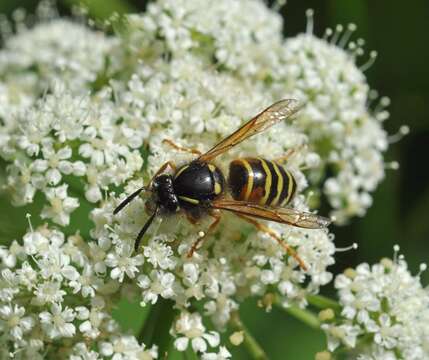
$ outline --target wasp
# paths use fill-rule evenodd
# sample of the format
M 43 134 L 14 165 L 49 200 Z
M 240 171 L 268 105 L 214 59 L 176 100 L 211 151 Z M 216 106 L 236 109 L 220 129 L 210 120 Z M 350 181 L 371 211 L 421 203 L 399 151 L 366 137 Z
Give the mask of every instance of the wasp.
M 204 216 L 209 215 L 214 219 L 206 231 L 194 243 L 188 253 L 188 257 L 191 257 L 204 238 L 215 229 L 221 218 L 221 211 L 229 211 L 250 223 L 276 240 L 298 263 L 305 270 L 305 264 L 295 251 L 274 232 L 258 220 L 267 220 L 303 228 L 314 229 L 326 228 L 330 223 L 329 219 L 312 213 L 299 211 L 287 206 L 292 200 L 296 192 L 297 185 L 294 176 L 278 162 L 260 158 L 241 158 L 230 161 L 227 181 L 221 169 L 213 163 L 216 158 L 247 139 L 294 115 L 300 108 L 298 101 L 293 99 L 284 99 L 273 104 L 251 119 L 204 154 L 197 150 L 180 147 L 170 140 L 166 139 L 164 141 L 178 150 L 186 151 L 198 156 L 194 160 L 178 168 L 171 160 L 162 165 L 153 177 L 148 186 L 139 188 L 116 207 L 114 214 L 118 213 L 131 201 L 143 191 L 150 191 L 151 197 L 147 206 L 151 213 L 149 218 L 136 237 L 135 246 L 136 251 L 143 236 L 156 217 L 174 214 L 180 211 L 184 212 L 190 222 L 195 224 Z M 171 172 L 166 173 L 169 167 Z

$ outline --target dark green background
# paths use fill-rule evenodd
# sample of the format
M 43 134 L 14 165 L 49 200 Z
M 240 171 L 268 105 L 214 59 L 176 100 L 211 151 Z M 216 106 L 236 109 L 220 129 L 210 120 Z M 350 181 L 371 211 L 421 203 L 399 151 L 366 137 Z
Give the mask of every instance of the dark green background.
M 305 8 L 315 8 L 315 33 L 321 36 L 327 27 L 333 27 L 338 23 L 346 24 L 352 22 L 359 26 L 355 37 L 363 37 L 367 42 L 366 50 L 377 50 L 379 57 L 367 73 L 369 84 L 383 95 L 389 96 L 393 102 L 390 107 L 391 117 L 385 124 L 388 133 L 395 133 L 404 123 L 411 127 L 411 133 L 400 142 L 392 145 L 386 155 L 386 161 L 398 160 L 400 164 L 399 171 L 387 171 L 387 177 L 374 195 L 374 204 L 363 219 L 354 219 L 350 225 L 332 229 L 336 235 L 336 246 L 346 246 L 354 242 L 360 243 L 357 251 L 337 254 L 334 273 L 364 261 L 372 263 L 385 256 L 391 256 L 393 244 L 399 244 L 413 272 L 417 272 L 419 263 L 428 261 L 429 242 L 429 174 L 428 170 L 429 120 L 429 57 L 428 36 L 429 2 L 425 0 L 404 1 L 380 0 L 333 0 L 325 1 L 289 0 L 287 7 L 282 9 L 285 16 L 285 35 L 291 36 L 305 30 Z M 242 307 L 242 317 L 272 359 L 313 359 L 315 352 L 324 348 L 324 338 L 320 332 L 308 328 L 277 309 L 267 315 L 250 300 Z M 3 244 L 18 237 L 26 227 L 22 209 L 12 211 L 4 198 L 0 200 L 2 212 L 0 235 Z M 142 11 L 145 1 L 105 0 L 87 0 L 92 16 L 107 17 L 113 12 Z M 125 327 L 137 330 L 145 314 L 138 308 L 125 303 L 116 313 Z M 18 7 L 26 7 L 31 13 L 37 4 L 38 0 L 0 0 L 0 13 L 9 15 Z M 73 0 L 63 0 L 58 3 L 61 13 L 68 14 Z M 234 358 L 247 359 L 246 353 L 234 352 Z M 424 284 L 428 283 L 429 275 L 424 274 Z M 329 295 L 329 289 L 324 291 Z

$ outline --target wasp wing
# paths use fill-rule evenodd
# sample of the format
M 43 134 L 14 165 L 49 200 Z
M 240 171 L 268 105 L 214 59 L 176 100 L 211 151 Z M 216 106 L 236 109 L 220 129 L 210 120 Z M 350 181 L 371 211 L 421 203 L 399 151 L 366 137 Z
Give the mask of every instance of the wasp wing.
M 225 210 L 252 217 L 291 225 L 298 227 L 312 229 L 319 229 L 326 228 L 331 223 L 330 219 L 308 212 L 304 212 L 289 208 L 272 208 L 242 201 L 229 200 L 225 199 L 217 200 L 212 202 L 212 207 L 218 209 Z
M 250 137 L 264 131 L 273 125 L 288 118 L 297 112 L 300 108 L 299 101 L 292 99 L 284 99 L 273 104 L 254 117 L 233 133 L 224 139 L 207 152 L 199 157 L 198 160 L 203 162 L 207 162 L 225 152 Z

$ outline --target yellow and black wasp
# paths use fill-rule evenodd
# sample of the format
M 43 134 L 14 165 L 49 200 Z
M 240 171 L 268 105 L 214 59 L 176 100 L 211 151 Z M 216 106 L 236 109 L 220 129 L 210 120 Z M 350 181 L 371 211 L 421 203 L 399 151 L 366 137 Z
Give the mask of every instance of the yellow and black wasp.
M 233 160 L 229 165 L 229 175 L 227 181 L 221 170 L 213 163 L 214 159 L 253 135 L 260 133 L 277 123 L 290 117 L 301 108 L 295 99 L 286 99 L 275 103 L 264 110 L 204 154 L 195 149 L 187 149 L 176 145 L 170 140 L 164 141 L 177 149 L 190 152 L 198 156 L 196 159 L 178 168 L 172 161 L 165 162 L 155 174 L 147 187 L 140 188 L 129 196 L 114 210 L 114 215 L 120 211 L 143 190 L 152 192 L 147 208 L 151 210 L 151 215 L 137 236 L 134 247 L 137 251 L 141 239 L 156 216 L 174 214 L 182 210 L 191 223 L 197 223 L 203 216 L 208 215 L 214 219 L 206 233 L 195 242 L 187 255 L 192 255 L 205 236 L 212 231 L 220 221 L 222 210 L 230 211 L 267 233 L 281 244 L 289 254 L 295 258 L 303 269 L 307 268 L 295 251 L 282 241 L 278 235 L 256 219 L 267 220 L 299 227 L 313 229 L 326 228 L 331 220 L 311 213 L 299 211 L 285 206 L 290 203 L 296 192 L 296 181 L 291 173 L 277 162 L 259 158 L 242 158 Z M 169 167 L 173 172 L 169 174 L 164 174 Z

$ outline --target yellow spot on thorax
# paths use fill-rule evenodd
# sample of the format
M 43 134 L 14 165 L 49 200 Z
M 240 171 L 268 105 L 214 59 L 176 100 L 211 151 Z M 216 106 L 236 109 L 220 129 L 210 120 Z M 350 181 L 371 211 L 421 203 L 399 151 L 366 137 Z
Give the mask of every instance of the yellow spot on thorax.
M 199 200 L 191 198 L 184 196 L 179 196 L 179 200 L 180 199 L 187 202 L 194 204 L 199 204 Z
M 215 181 L 214 190 L 215 194 L 217 195 L 221 193 L 222 189 L 220 183 L 216 182 Z

